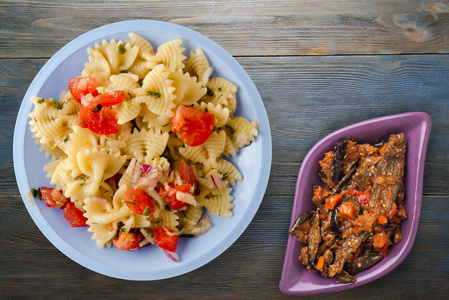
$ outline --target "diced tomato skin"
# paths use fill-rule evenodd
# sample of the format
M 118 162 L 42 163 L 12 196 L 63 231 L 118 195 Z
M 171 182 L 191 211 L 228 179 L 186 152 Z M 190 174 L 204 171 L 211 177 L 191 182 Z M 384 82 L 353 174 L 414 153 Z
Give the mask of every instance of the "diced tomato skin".
M 94 97 L 94 99 L 91 103 L 98 104 L 104 106 L 109 106 L 118 104 L 124 101 L 125 99 L 125 92 L 123 91 L 112 91 L 108 92 L 102 93 Z
M 93 132 L 102 135 L 108 135 L 118 133 L 119 129 L 118 123 L 113 111 L 108 107 L 102 107 L 99 112 L 94 112 L 94 104 L 87 107 L 80 106 L 78 121 L 78 125 L 84 128 L 87 128 Z
M 46 187 L 42 186 L 40 188 L 42 199 L 45 203 L 47 207 L 54 207 L 56 206 L 56 202 L 51 194 L 54 188 Z
M 191 146 L 198 146 L 204 143 L 208 139 L 212 132 L 214 125 L 215 120 L 215 116 L 209 112 L 205 112 L 201 111 L 181 105 L 176 108 L 175 114 L 172 118 L 173 132 L 183 133 L 180 138 L 186 145 Z
M 88 121 L 88 128 L 93 132 L 102 135 L 108 135 L 118 133 L 119 129 L 118 123 L 116 118 L 112 110 L 108 107 L 103 107 L 98 113 L 92 112 L 91 118 Z
M 180 176 L 183 181 L 184 182 L 188 184 L 193 185 L 195 184 L 196 178 L 193 172 L 190 167 L 184 159 L 182 159 L 178 170 Z
M 349 192 L 350 196 L 353 197 L 357 195 L 358 194 L 358 190 L 354 189 L 350 189 Z
M 139 246 L 140 242 L 144 240 L 144 236 L 139 232 L 119 232 L 119 237 L 113 240 L 113 245 L 120 250 L 124 251 L 136 249 L 139 249 L 140 245 Z
M 87 226 L 86 221 L 88 220 L 87 219 L 83 214 L 72 202 L 68 202 L 65 208 L 64 209 L 64 217 L 69 223 L 72 227 L 82 227 Z
M 360 203 L 366 205 L 368 204 L 371 191 L 367 190 L 366 190 L 362 192 L 361 192 L 356 195 L 356 200 Z
M 161 196 L 170 207 L 170 208 L 174 210 L 178 210 L 184 207 L 188 203 L 178 200 L 175 193 L 178 191 L 186 193 L 187 193 L 191 190 L 191 185 L 187 184 L 183 184 L 175 187 L 173 184 L 169 184 L 169 185 L 165 187 L 161 187 L 159 190 L 159 193 Z
M 143 189 L 139 188 L 130 188 L 124 193 L 123 200 L 128 207 L 129 208 L 138 214 L 148 216 L 155 212 L 155 205 L 152 199 Z
M 174 231 L 168 228 L 164 227 L 155 227 L 157 228 L 153 228 L 153 233 L 155 240 L 156 244 L 161 248 L 166 250 L 170 252 L 175 252 L 177 247 L 178 237 L 178 235 L 169 235 L 168 232 L 173 233 Z
M 89 77 L 82 77 L 80 78 L 73 78 L 69 80 L 69 91 L 70 93 L 77 102 L 81 103 L 81 97 L 86 95 L 90 93 L 94 96 L 98 95 L 97 87 L 98 89 L 99 85 L 95 78 Z

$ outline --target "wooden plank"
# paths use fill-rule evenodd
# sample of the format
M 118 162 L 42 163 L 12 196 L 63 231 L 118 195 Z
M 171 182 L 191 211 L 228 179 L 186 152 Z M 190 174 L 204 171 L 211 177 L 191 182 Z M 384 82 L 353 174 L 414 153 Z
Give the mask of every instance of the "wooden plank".
M 78 298 L 87 294 L 91 297 L 138 298 L 158 295 L 158 298 L 199 298 L 278 299 L 285 298 L 278 289 L 284 256 L 291 210 L 291 198 L 284 196 L 279 197 L 267 196 L 254 220 L 236 243 L 220 256 L 208 264 L 190 273 L 169 279 L 150 282 L 136 282 L 114 279 L 93 272 L 73 262 L 51 245 L 39 231 L 18 201 L 17 197 L 9 197 L 0 202 L 0 217 L 7 217 L 16 226 L 11 226 L 6 222 L 0 222 L 0 248 L 10 251 L 2 251 L 1 294 L 3 298 L 44 298 L 58 295 Z M 425 298 L 430 294 L 436 298 L 444 296 L 449 290 L 447 279 L 449 258 L 444 255 L 449 242 L 446 232 L 449 225 L 449 216 L 447 208 L 448 196 L 424 196 L 420 225 L 415 244 L 406 260 L 393 271 L 377 281 L 359 288 L 325 296 L 331 299 L 342 299 L 353 298 L 376 299 L 380 290 L 393 299 L 401 299 L 410 297 Z
M 348 1 L 322 1 L 318 0 L 296 1 L 291 0 L 277 1 L 262 0 L 258 1 L 239 1 L 239 6 L 232 1 L 66 1 L 59 0 L 45 1 L 7 0 L 0 4 L 1 20 L 0 57 L 18 58 L 35 57 L 49 57 L 67 43 L 83 33 L 100 26 L 118 21 L 138 19 L 152 19 L 180 24 L 195 30 L 211 38 L 221 45 L 234 56 L 271 56 L 361 54 L 447 53 L 449 52 L 449 5 L 447 1 L 416 0 L 399 0 L 395 1 L 379 0 L 374 6 L 372 0 Z
M 2 249 L 0 298 L 42 298 L 57 295 L 78 298 L 85 295 L 102 297 L 135 298 L 153 296 L 160 298 L 239 298 L 261 298 L 278 299 L 285 298 L 278 289 L 287 238 L 286 232 L 289 224 L 297 172 L 306 153 L 320 138 L 334 130 L 355 122 L 388 114 L 419 110 L 429 113 L 433 119 L 433 129 L 426 161 L 423 205 L 419 230 L 415 245 L 407 259 L 395 270 L 383 278 L 360 288 L 326 296 L 330 298 L 377 298 L 379 291 L 393 298 L 406 298 L 411 295 L 421 298 L 431 295 L 443 297 L 449 290 L 446 280 L 449 262 L 445 254 L 449 242 L 447 238 L 449 189 L 446 182 L 449 163 L 447 130 L 449 119 L 449 55 L 397 55 L 381 56 L 239 57 L 239 61 L 254 81 L 263 99 L 271 124 L 273 143 L 273 161 L 271 177 L 263 202 L 254 220 L 237 242 L 215 260 L 193 272 L 174 278 L 153 282 L 133 282 L 114 279 L 92 272 L 70 260 L 56 249 L 39 231 L 25 209 L 16 187 L 12 162 L 12 130 L 22 98 L 33 78 L 46 61 L 45 59 L 2 59 L 0 66 L 0 141 L 1 169 L 0 184 L 0 249 Z
M 330 132 L 359 121 L 391 114 L 413 111 L 425 111 L 434 119 L 429 149 L 426 159 L 424 193 L 445 195 L 449 195 L 449 188 L 445 179 L 449 163 L 447 143 L 447 132 L 449 117 L 449 55 L 408 56 L 380 56 L 326 57 L 238 58 L 240 62 L 252 78 L 262 97 L 270 120 L 273 142 L 273 162 L 271 179 L 267 193 L 288 193 L 296 180 L 296 176 L 301 162 L 308 151 L 316 142 Z M 12 139 L 14 122 L 20 103 L 28 85 L 45 61 L 41 60 L 4 60 L 0 69 L 0 85 L 10 87 L 0 93 L 0 99 L 4 105 L 0 117 L 1 124 L 9 124 L 0 128 L 0 132 L 5 139 Z M 10 159 L 0 162 L 0 168 L 6 171 L 12 160 L 12 151 L 8 148 L 1 152 Z M 2 178 L 4 186 L 8 189 L 15 186 L 13 175 Z

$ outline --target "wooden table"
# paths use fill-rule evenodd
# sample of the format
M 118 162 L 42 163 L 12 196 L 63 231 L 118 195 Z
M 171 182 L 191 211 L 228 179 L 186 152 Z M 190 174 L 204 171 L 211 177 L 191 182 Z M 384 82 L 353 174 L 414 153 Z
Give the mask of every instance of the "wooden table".
M 425 111 L 433 118 L 433 125 L 425 167 L 424 194 L 419 228 L 413 249 L 402 264 L 383 278 L 361 287 L 325 296 L 329 298 L 443 298 L 449 291 L 449 261 L 448 257 L 449 199 L 448 169 L 449 165 L 449 1 L 362 0 L 244 1 L 13 1 L 3 0 L 0 4 L 0 141 L 0 187 L 0 281 L 0 298 L 141 298 L 256 298 L 263 299 L 284 298 L 278 287 L 282 269 L 297 173 L 307 151 L 322 137 L 335 130 L 355 122 L 386 115 L 411 111 Z M 110 278 L 91 271 L 73 262 L 53 246 L 38 229 L 26 211 L 15 182 L 12 149 L 14 123 L 25 92 L 38 71 L 57 50 L 81 34 L 99 26 L 119 21 L 135 19 L 153 19 L 179 24 L 197 31 L 214 40 L 234 56 L 248 73 L 259 90 L 270 120 L 273 144 L 273 159 L 269 183 L 260 209 L 246 231 L 228 250 L 208 264 L 187 274 L 166 280 L 147 282 L 134 282 Z

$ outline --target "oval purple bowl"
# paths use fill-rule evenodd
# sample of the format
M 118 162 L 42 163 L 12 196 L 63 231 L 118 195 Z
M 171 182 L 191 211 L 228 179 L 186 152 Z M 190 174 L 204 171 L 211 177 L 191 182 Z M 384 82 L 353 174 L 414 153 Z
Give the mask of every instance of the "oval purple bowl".
M 336 292 L 360 286 L 380 278 L 396 268 L 407 257 L 413 246 L 417 231 L 421 208 L 425 157 L 432 124 L 430 116 L 422 112 L 409 112 L 366 120 L 340 129 L 328 135 L 319 141 L 306 155 L 298 173 L 290 226 L 301 213 L 315 208 L 312 199 L 312 185 L 323 185 L 318 173 L 319 169 L 319 161 L 324 157 L 324 153 L 332 150 L 338 138 L 349 137 L 360 143 L 371 143 L 388 140 L 391 134 L 404 132 L 407 143 L 406 165 L 405 169 L 404 184 L 406 190 L 404 204 L 409 218 L 401 223 L 401 229 L 403 236 L 403 240 L 397 244 L 391 245 L 390 252 L 380 262 L 368 269 L 357 274 L 355 283 L 342 284 L 335 278 L 325 278 L 318 273 L 309 273 L 305 266 L 301 264 L 298 258 L 303 245 L 296 240 L 296 236 L 290 235 L 288 239 L 280 285 L 280 289 L 284 294 L 297 295 L 307 295 Z

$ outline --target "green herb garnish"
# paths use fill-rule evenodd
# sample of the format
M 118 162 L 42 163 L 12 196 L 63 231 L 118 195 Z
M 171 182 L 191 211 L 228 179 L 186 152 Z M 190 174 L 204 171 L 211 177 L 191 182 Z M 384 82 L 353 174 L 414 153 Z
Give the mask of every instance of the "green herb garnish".
M 40 188 L 34 189 L 36 188 L 32 188 L 31 191 L 32 195 L 36 198 L 40 200 L 42 200 L 42 197 Z
M 44 98 L 40 98 L 37 102 L 39 104 L 41 104 L 46 101 L 45 100 Z
M 161 98 L 161 94 L 157 92 L 147 91 L 147 95 L 151 96 L 155 98 Z
M 51 105 L 55 108 L 59 110 L 61 110 L 63 108 L 62 104 L 58 101 L 54 99 L 53 98 L 50 102 Z
M 168 148 L 165 148 L 165 149 L 161 156 L 167 159 L 170 159 L 171 157 L 170 153 Z
M 190 238 L 192 238 L 196 236 L 193 234 L 182 234 L 180 235 L 179 236 L 179 237 Z
M 208 88 L 207 89 L 207 95 L 211 96 L 215 96 L 214 95 L 213 91 Z
M 124 45 L 122 43 L 118 45 L 118 50 L 119 54 L 123 54 L 127 51 Z
M 148 216 L 151 211 L 151 208 L 147 206 L 143 212 L 144 217 L 145 216 Z

